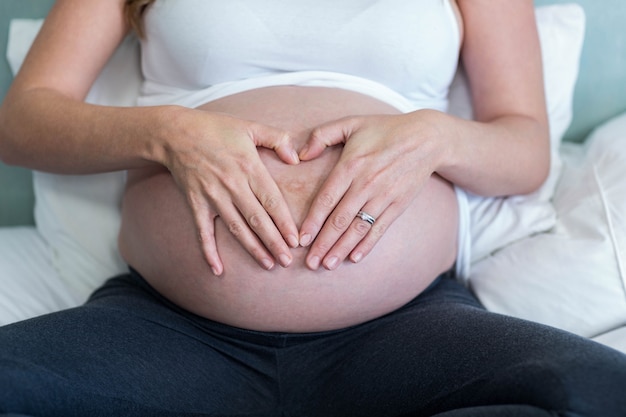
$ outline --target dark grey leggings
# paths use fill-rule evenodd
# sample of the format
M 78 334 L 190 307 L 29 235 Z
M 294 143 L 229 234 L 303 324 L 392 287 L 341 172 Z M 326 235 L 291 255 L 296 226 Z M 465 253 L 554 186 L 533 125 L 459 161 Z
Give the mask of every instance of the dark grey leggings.
M 133 273 L 109 280 L 84 306 L 0 328 L 0 412 L 37 416 L 326 416 L 435 416 L 439 417 L 508 416 L 626 417 L 626 355 L 562 331 L 485 311 L 465 288 L 449 277 L 440 278 L 427 291 L 399 310 L 378 319 L 346 329 L 308 334 L 270 333 L 242 330 L 203 319 L 175 306 L 155 292 L 139 275 Z

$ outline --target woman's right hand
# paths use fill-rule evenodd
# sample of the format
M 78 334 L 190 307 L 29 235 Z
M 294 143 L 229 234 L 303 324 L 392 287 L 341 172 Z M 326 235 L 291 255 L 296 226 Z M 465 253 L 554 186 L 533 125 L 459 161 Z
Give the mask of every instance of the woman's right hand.
M 214 220 L 219 215 L 230 231 L 258 263 L 265 269 L 273 269 L 276 259 L 284 268 L 292 262 L 290 247 L 298 247 L 298 230 L 280 190 L 259 157 L 257 146 L 273 149 L 281 160 L 289 164 L 298 164 L 299 160 L 290 136 L 286 131 L 258 123 L 240 119 L 224 114 L 181 108 L 174 120 L 166 122 L 167 130 L 163 146 L 164 154 L 162 160 L 185 195 L 192 211 L 205 258 L 216 275 L 221 275 L 224 269 L 216 247 Z

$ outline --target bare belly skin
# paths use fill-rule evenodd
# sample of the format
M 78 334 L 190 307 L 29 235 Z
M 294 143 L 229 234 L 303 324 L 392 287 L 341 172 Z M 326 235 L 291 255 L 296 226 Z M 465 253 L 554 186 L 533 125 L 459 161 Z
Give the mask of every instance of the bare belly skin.
M 149 168 L 130 172 L 123 205 L 120 250 L 124 259 L 158 291 L 176 304 L 198 315 L 229 325 L 258 331 L 311 332 L 342 328 L 364 322 L 388 313 L 408 302 L 426 288 L 438 275 L 451 267 L 457 254 L 458 208 L 453 186 L 434 174 L 409 208 L 390 227 L 371 253 L 357 264 L 346 261 L 338 269 L 311 271 L 304 264 L 307 248 L 292 249 L 294 260 L 288 268 L 277 266 L 271 271 L 263 270 L 233 238 L 220 218 L 216 218 L 216 240 L 225 269 L 223 276 L 215 277 L 202 256 L 190 210 L 168 171 L 161 168 Z M 218 111 L 288 129 L 296 135 L 298 148 L 306 140 L 311 129 L 323 122 L 350 115 L 398 113 L 395 109 L 374 99 L 349 91 L 304 87 L 271 87 L 241 93 L 214 101 L 199 108 L 211 111 Z M 318 159 L 294 165 L 284 164 L 271 150 L 259 149 L 261 157 L 283 194 L 299 227 L 314 196 L 340 155 L 340 146 L 327 149 Z

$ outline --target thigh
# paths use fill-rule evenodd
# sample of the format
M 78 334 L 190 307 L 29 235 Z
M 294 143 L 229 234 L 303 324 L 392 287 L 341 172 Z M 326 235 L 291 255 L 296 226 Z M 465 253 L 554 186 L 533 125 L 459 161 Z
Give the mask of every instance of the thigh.
M 484 311 L 465 289 L 451 279 L 443 279 L 433 288 L 406 307 L 390 315 L 331 337 L 324 346 L 308 345 L 298 354 L 323 364 L 320 375 L 313 373 L 308 385 L 313 396 L 297 391 L 293 398 L 301 397 L 300 412 L 304 415 L 392 415 L 428 416 L 452 410 L 503 404 L 527 405 L 532 409 L 546 410 L 554 415 L 581 416 L 622 416 L 626 405 L 623 389 L 626 384 L 626 356 L 589 340 L 549 327 Z M 292 378 L 304 373 L 301 365 L 292 369 Z M 317 365 L 306 365 L 306 370 Z
M 274 363 L 273 355 L 257 346 L 253 346 L 214 334 L 191 315 L 182 314 L 127 277 L 112 279 L 84 306 L 0 328 L 0 413 L 7 412 L 37 415 L 90 416 L 108 415 L 129 416 L 210 414 L 215 415 L 267 415 L 275 405 L 273 385 Z

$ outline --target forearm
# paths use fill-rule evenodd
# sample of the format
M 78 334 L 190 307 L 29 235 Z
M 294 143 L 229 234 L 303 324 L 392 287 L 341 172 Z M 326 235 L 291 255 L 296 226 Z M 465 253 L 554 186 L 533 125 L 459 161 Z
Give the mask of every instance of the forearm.
M 439 113 L 434 115 L 436 126 L 436 139 L 441 149 L 439 153 L 441 157 L 436 167 L 436 172 L 451 182 L 475 194 L 487 196 L 526 194 L 534 191 L 546 180 L 550 166 L 550 148 L 547 122 L 520 115 L 502 116 L 488 122 L 479 122 L 460 119 L 446 114 Z
M 65 96 L 55 91 L 41 88 L 29 90 L 8 96 L 0 111 L 0 158 L 6 163 L 44 171 L 69 174 L 85 174 L 134 168 L 157 162 L 159 154 L 157 149 L 163 119 L 169 110 L 165 107 L 143 108 L 127 108 L 90 105 Z

